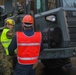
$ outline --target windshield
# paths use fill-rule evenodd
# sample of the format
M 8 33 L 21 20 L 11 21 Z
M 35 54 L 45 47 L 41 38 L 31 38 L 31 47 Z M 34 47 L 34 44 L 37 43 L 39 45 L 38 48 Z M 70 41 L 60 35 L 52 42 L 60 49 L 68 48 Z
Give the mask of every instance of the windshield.
M 45 11 L 56 8 L 56 0 L 36 0 L 36 13 L 44 12 Z
M 63 0 L 63 7 L 76 7 L 76 0 Z

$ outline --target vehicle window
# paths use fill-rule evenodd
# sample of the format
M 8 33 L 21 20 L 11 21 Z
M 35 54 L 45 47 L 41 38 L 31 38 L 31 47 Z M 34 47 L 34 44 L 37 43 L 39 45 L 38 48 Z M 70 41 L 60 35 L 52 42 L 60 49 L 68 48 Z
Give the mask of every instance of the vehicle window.
M 56 8 L 56 0 L 48 0 L 48 7 L 49 9 L 53 9 Z
M 63 0 L 63 7 L 76 7 L 76 0 Z
M 56 8 L 56 0 L 36 0 L 36 7 L 37 11 L 36 9 L 37 13 L 39 13 L 52 9 Z
M 29 11 L 30 8 L 31 12 L 36 14 L 39 13 L 52 9 L 56 8 L 56 0 L 26 0 L 26 9 L 27 9 L 29 10 L 26 10 L 26 12 L 30 12 Z M 25 4 L 24 0 L 16 0 L 20 3 L 22 3 L 20 4 L 24 6 L 24 2 Z

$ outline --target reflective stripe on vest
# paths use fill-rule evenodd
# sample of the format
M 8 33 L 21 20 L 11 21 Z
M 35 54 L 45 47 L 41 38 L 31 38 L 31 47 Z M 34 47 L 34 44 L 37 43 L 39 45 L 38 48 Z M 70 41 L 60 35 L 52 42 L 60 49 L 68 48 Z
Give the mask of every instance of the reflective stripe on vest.
M 39 57 L 35 57 L 27 58 L 28 57 L 24 58 L 18 57 L 18 59 L 23 60 L 34 60 L 38 58 Z
M 6 35 L 6 33 L 10 30 L 8 29 L 3 29 L 1 36 L 1 42 L 6 52 L 6 55 L 9 55 L 8 48 L 9 45 L 12 39 L 8 39 Z
M 18 43 L 18 46 L 35 46 L 40 45 L 40 43 Z
M 32 64 L 36 63 L 36 62 L 38 59 L 39 54 L 40 50 L 41 41 L 42 37 L 40 32 L 36 32 L 34 35 L 30 36 L 32 37 L 24 35 L 24 33 L 22 32 L 17 32 L 17 48 L 18 52 L 17 50 L 18 54 L 17 52 L 18 56 L 17 54 L 18 62 L 21 64 Z

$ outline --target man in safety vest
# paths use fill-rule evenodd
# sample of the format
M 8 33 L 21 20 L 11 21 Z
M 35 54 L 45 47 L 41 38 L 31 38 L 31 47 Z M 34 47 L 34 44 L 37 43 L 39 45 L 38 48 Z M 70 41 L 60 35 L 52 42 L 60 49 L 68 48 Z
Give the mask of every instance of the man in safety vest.
M 0 38 L 2 46 L 4 47 L 5 53 L 6 56 L 8 61 L 10 64 L 10 65 L 7 66 L 10 67 L 11 71 L 9 71 L 13 73 L 13 60 L 11 56 L 9 56 L 9 54 L 8 47 L 15 33 L 13 29 L 14 25 L 15 25 L 15 21 L 12 19 L 6 19 L 5 21 L 5 25 L 3 30 L 1 34 L 1 40 Z M 2 62 L 6 64 L 8 62 Z
M 41 41 L 42 43 L 42 37 L 41 32 L 34 32 L 33 28 L 34 24 L 34 20 L 32 16 L 30 15 L 25 15 L 22 20 L 22 25 L 23 31 L 21 31 L 17 32 L 14 38 L 13 38 L 11 43 L 8 48 L 9 52 L 10 55 L 14 55 L 14 49 L 18 48 L 17 49 L 17 58 L 18 62 L 17 62 L 15 70 L 14 75 L 35 75 L 35 69 L 33 69 L 33 66 L 38 60 L 40 50 L 44 49 L 42 47 Z

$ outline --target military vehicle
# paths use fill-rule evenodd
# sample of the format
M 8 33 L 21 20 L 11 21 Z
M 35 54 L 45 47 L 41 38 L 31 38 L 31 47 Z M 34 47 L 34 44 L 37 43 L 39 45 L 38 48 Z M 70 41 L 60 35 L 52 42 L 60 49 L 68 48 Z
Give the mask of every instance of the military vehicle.
M 70 63 L 70 58 L 75 54 L 76 40 L 76 0 L 22 0 L 24 1 L 20 3 L 22 4 L 20 5 L 17 0 L 5 0 L 4 3 L 4 9 L 5 10 L 1 11 L 0 18 L 1 16 L 0 22 L 0 26 L 3 27 L 4 20 L 7 18 L 11 18 L 15 20 L 16 24 L 15 29 L 15 31 L 19 31 L 23 30 L 21 28 L 21 20 L 23 16 L 27 14 L 31 14 L 34 18 L 35 19 L 35 23 L 34 30 L 37 31 L 41 31 L 42 33 L 43 38 L 42 40 L 44 48 L 44 49 L 40 54 L 39 60 L 40 58 L 45 67 L 50 69 L 51 68 L 57 68 L 62 67 L 68 65 L 70 65 L 71 61 Z

